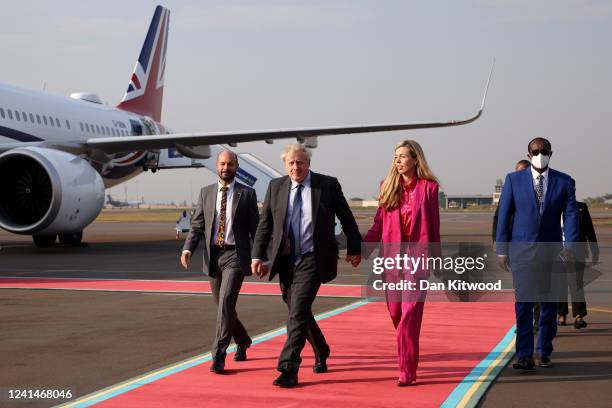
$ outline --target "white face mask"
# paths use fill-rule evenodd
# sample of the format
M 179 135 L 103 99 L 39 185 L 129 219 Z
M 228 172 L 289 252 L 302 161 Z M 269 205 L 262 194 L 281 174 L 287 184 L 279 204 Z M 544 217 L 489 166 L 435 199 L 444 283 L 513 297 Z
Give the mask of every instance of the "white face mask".
M 543 169 L 547 167 L 549 163 L 550 157 L 551 156 L 546 155 L 542 155 L 541 153 L 539 154 L 531 157 L 531 164 L 537 169 Z

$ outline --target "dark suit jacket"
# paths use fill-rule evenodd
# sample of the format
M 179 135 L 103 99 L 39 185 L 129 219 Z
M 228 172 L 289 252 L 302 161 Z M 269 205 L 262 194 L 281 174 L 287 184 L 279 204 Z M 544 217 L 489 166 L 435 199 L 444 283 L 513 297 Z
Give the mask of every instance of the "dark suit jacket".
M 496 242 L 497 225 L 499 216 L 499 204 L 496 208 L 493 218 L 492 231 L 492 242 Z M 511 219 L 509 223 L 511 226 L 513 222 L 512 217 Z
M 588 250 L 590 247 L 591 257 L 599 258 L 599 249 L 594 228 L 587 204 L 583 202 L 577 202 L 579 214 L 579 240 L 580 244 L 577 246 L 575 255 L 577 260 L 584 261 L 588 256 Z
M 347 237 L 347 251 L 349 255 L 359 255 L 361 250 L 361 237 L 355 220 L 342 191 L 340 184 L 336 178 L 311 172 L 312 206 L 314 252 L 316 265 L 320 278 L 323 283 L 331 281 L 337 276 L 338 244 L 334 234 L 335 224 L 335 215 L 339 219 L 344 233 Z M 277 259 L 284 235 L 284 229 L 290 192 L 291 180 L 288 175 L 271 181 L 268 188 L 260 220 L 255 237 L 252 254 L 253 259 L 272 260 L 270 276 L 270 281 L 279 271 Z
M 255 190 L 236 181 L 231 211 L 232 217 L 232 229 L 236 244 L 236 248 L 241 270 L 246 275 L 251 275 L 251 245 L 257 228 L 259 217 L 256 194 Z M 191 230 L 185 240 L 183 250 L 189 250 L 194 253 L 201 239 L 204 239 L 205 246 L 203 252 L 203 272 L 210 275 L 210 246 L 211 238 L 217 231 L 213 231 L 215 219 L 218 182 L 201 189 L 197 206 L 192 221 Z

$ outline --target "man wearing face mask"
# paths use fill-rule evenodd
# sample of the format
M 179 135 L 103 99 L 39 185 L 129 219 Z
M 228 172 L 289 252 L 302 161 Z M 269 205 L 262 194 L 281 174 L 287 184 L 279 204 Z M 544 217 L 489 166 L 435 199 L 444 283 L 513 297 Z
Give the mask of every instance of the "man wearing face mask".
M 537 350 L 540 357 L 539 367 L 547 368 L 552 365 L 550 357 L 553 350 L 553 340 L 556 334 L 556 303 L 550 299 L 550 285 L 555 276 L 552 272 L 557 260 L 570 261 L 572 257 L 573 248 L 579 237 L 578 230 L 579 221 L 574 189 L 569 175 L 549 168 L 549 162 L 552 155 L 551 143 L 543 138 L 535 138 L 528 145 L 528 155 L 531 165 L 528 169 L 517 172 L 509 173 L 506 177 L 500 200 L 496 242 L 499 266 L 506 270 L 510 267 L 514 279 L 516 300 L 515 305 L 517 332 L 516 347 L 517 361 L 512 365 L 515 369 L 529 371 L 534 369 L 534 340 L 532 331 L 533 311 L 534 302 L 542 299 L 549 300 L 540 303 L 541 311 L 538 332 Z

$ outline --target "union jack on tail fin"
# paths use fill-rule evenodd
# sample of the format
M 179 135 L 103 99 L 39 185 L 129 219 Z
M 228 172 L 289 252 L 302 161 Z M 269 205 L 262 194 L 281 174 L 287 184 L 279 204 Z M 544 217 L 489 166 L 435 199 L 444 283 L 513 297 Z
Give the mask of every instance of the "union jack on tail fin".
M 126 92 L 117 107 L 120 109 L 148 116 L 157 122 L 161 121 L 164 79 L 166 60 L 166 53 L 168 37 L 169 16 L 171 12 L 161 6 L 157 6 L 150 25 L 138 59 L 136 63 Z

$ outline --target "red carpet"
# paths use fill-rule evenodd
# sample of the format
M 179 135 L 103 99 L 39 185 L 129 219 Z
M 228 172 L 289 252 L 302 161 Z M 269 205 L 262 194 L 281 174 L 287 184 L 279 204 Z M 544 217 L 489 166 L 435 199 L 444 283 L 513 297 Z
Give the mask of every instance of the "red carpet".
M 418 372 L 418 386 L 397 388 L 396 344 L 393 328 L 384 303 L 376 302 L 321 320 L 320 324 L 333 351 L 328 363 L 330 371 L 325 374 L 313 374 L 311 368 L 313 363 L 312 352 L 308 344 L 305 349 L 299 388 L 280 389 L 270 384 L 277 374 L 274 366 L 285 337 L 282 335 L 255 345 L 248 350 L 249 361 L 236 364 L 228 354 L 227 365 L 228 375 L 217 375 L 209 372 L 209 362 L 173 374 L 102 402 L 103 407 L 165 407 L 170 406 L 205 407 L 407 407 L 439 406 L 457 385 L 489 352 L 502 338 L 514 323 L 514 308 L 512 303 L 426 303 L 421 340 L 421 362 Z
M 43 278 L 20 278 L 0 278 L 0 288 L 39 289 L 95 290 L 108 291 L 132 291 L 155 292 L 190 293 L 211 293 L 209 281 L 184 281 L 162 280 L 128 280 L 59 278 L 55 279 Z M 328 297 L 362 297 L 362 288 L 357 285 L 323 285 L 319 292 L 319 296 Z M 280 295 L 279 283 L 268 283 L 244 282 L 241 290 L 241 294 L 266 295 Z

